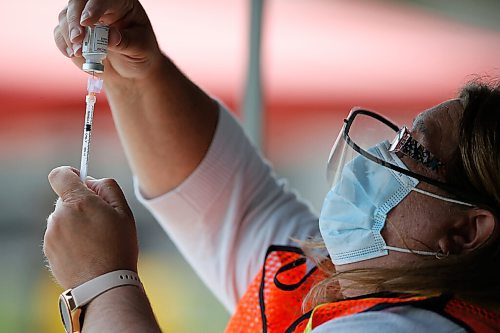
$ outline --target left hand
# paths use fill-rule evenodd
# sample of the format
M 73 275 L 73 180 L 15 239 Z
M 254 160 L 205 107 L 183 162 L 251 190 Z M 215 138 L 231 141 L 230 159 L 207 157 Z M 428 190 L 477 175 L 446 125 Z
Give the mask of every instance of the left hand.
M 51 171 L 48 178 L 53 189 L 59 197 L 54 212 L 47 218 L 47 227 L 44 239 L 44 252 L 48 260 L 52 273 L 61 286 L 66 289 L 75 287 L 102 274 L 119 269 L 131 270 L 137 272 L 138 247 L 135 223 L 132 213 L 118 184 L 113 179 L 87 179 L 83 185 L 76 169 L 68 167 L 60 167 Z

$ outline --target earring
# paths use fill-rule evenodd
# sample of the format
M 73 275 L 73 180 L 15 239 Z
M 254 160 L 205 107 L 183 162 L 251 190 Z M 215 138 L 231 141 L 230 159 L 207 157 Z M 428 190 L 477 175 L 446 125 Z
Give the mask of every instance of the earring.
M 440 260 L 448 257 L 450 253 L 448 250 L 445 254 L 440 248 L 436 253 L 435 255 L 436 259 Z

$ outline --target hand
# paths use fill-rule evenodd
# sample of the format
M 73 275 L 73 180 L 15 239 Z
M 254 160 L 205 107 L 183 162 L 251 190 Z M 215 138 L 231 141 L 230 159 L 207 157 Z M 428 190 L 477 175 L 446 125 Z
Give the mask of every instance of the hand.
M 85 26 L 90 26 L 99 22 L 110 26 L 108 52 L 105 62 L 105 72 L 101 75 L 106 81 L 121 78 L 142 79 L 153 73 L 162 62 L 164 57 L 159 49 L 151 24 L 141 4 L 136 0 L 70 0 L 68 4 L 59 14 L 59 23 L 54 30 L 54 38 L 57 46 L 64 55 L 70 57 L 75 64 L 81 69 L 82 65 L 85 61 L 81 54 L 81 47 L 85 34 Z
M 75 287 L 91 279 L 108 272 L 121 269 L 131 270 L 137 272 L 138 248 L 134 217 L 118 184 L 113 179 L 86 180 L 86 186 L 81 182 L 77 170 L 69 167 L 60 167 L 51 171 L 48 177 L 53 189 L 59 197 L 54 212 L 47 218 L 47 227 L 44 239 L 44 252 L 48 260 L 52 273 L 61 286 L 66 289 Z

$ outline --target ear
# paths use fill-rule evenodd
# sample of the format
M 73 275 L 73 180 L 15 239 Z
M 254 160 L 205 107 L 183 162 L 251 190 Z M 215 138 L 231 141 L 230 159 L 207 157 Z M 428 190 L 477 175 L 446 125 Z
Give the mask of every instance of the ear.
M 440 248 L 443 253 L 459 254 L 463 254 L 471 252 L 477 249 L 487 242 L 497 230 L 495 230 L 496 222 L 495 216 L 490 211 L 482 209 L 475 208 L 467 211 L 463 218 L 457 220 L 448 232 L 446 236 L 439 240 L 439 244 Z

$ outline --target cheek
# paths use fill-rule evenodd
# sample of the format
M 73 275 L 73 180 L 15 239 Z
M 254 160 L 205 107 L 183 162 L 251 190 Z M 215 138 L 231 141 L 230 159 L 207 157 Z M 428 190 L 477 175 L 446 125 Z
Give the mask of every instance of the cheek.
M 412 192 L 399 204 L 389 212 L 386 223 L 381 233 L 383 237 L 388 245 L 401 247 L 405 248 L 408 247 L 417 249 L 422 248 L 422 243 L 429 245 L 432 243 L 435 227 L 431 218 L 433 211 L 421 194 Z

